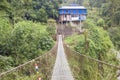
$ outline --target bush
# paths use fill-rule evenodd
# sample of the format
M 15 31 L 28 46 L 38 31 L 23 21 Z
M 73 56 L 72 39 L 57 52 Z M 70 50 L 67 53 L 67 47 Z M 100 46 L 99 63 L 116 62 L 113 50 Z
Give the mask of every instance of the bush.
M 105 56 L 105 55 L 112 47 L 113 49 L 113 45 L 107 32 L 107 30 L 106 32 L 103 28 L 95 26 L 92 26 L 88 27 L 88 35 L 86 43 L 84 38 L 84 41 L 82 38 L 82 42 L 80 39 L 80 41 L 76 47 L 75 48 L 76 50 L 80 52 L 84 50 L 84 52 L 82 52 L 82 53 L 87 54 L 91 56 L 95 58 L 99 58 L 97 57 L 101 54 L 104 58 Z M 86 50 L 87 50 L 87 53 L 85 51 Z M 85 47 L 86 45 L 87 47 Z M 85 48 L 89 48 L 87 49 Z
M 108 29 L 110 37 L 115 46 L 119 51 L 120 47 L 120 28 L 118 27 L 112 27 L 114 28 L 109 28 L 109 31 Z
M 50 36 L 56 35 L 55 34 L 55 30 L 56 30 L 54 26 L 48 26 L 47 29 L 46 29 Z
M 3 56 L 0 55 L 0 72 L 2 72 L 6 70 L 9 70 L 11 68 L 13 67 L 11 67 L 13 63 L 13 59 L 11 57 L 7 57 Z
M 14 65 L 16 65 L 26 62 L 26 61 L 34 58 L 42 54 L 43 51 L 48 50 L 52 47 L 53 43 L 53 40 L 49 37 L 47 32 L 45 30 L 46 27 L 45 27 L 38 23 L 34 23 L 29 21 L 22 21 L 24 22 L 20 22 L 16 24 L 15 23 L 15 27 L 13 31 L 12 32 L 10 40 L 10 43 L 12 54 L 11 54 L 14 59 L 14 60 L 16 64 Z
M 103 19 L 102 18 L 97 21 L 97 26 L 104 27 L 105 25 L 105 23 Z
M 4 18 L 0 18 L 0 55 L 8 55 L 10 52 L 8 48 L 9 48 L 8 44 L 10 36 L 12 29 L 11 24 L 10 24 L 8 19 Z
M 38 43 L 39 41 L 38 45 L 38 48 L 44 50 L 50 50 L 52 48 L 53 44 L 53 40 L 48 36 L 43 36 L 39 39 Z

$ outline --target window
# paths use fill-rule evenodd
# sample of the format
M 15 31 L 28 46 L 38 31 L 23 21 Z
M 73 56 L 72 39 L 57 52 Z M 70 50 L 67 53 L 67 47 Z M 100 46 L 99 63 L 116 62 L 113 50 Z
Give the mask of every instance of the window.
M 68 13 L 68 10 L 65 11 Z
M 62 15 L 64 13 L 63 9 L 62 11 Z
M 73 13 L 71 16 L 72 17 L 74 17 Z
M 76 14 L 79 14 L 79 12 L 80 11 L 76 10 Z
M 66 14 L 70 13 L 68 12 L 70 11 L 66 10 Z

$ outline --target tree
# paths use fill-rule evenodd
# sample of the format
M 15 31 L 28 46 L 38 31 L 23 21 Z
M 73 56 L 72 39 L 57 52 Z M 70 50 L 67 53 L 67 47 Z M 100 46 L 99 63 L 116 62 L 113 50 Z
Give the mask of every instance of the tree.
M 90 55 L 92 57 L 96 58 L 100 60 L 104 60 L 107 52 L 112 48 L 113 48 L 113 45 L 108 34 L 102 27 L 98 27 L 95 25 L 94 25 L 92 21 L 87 20 L 85 24 L 84 25 L 88 30 L 88 35 L 87 40 L 89 45 L 88 46 L 87 52 L 86 53 L 84 48 L 86 47 L 82 47 L 85 45 L 85 42 L 82 38 L 81 40 L 77 46 L 76 45 L 75 49 L 80 52 L 81 50 L 82 52 L 81 53 L 88 55 Z
M 58 13 L 59 3 L 61 3 L 61 1 L 55 0 L 1 0 L 0 5 L 0 11 L 1 9 L 0 15 L 3 14 L 1 15 L 9 18 L 11 23 L 14 24 L 20 21 L 25 20 L 41 21 L 43 22 L 45 21 L 46 23 L 46 17 L 51 18 L 57 19 L 58 17 Z M 44 13 L 46 14 L 44 15 L 46 15 L 44 19 L 39 16 L 39 12 L 40 10 L 41 9 L 45 9 L 41 11 L 44 12 L 42 14 L 40 14 L 41 15 Z
M 61 5 L 63 2 L 63 0 L 58 0 Z
M 10 24 L 8 19 L 6 18 L 0 18 L 0 55 L 6 55 L 10 54 L 9 48 L 8 43 L 9 45 L 9 40 L 11 32 L 12 32 L 12 28 Z
M 89 0 L 89 4 L 91 8 L 91 11 L 94 5 L 94 0 Z
M 97 26 L 99 26 L 104 27 L 105 25 L 105 23 L 103 19 L 102 18 L 97 21 Z
M 46 33 L 46 29 L 45 26 L 41 26 L 41 24 L 30 22 L 32 21 L 22 21 L 24 22 L 20 22 L 16 24 L 15 23 L 15 27 L 11 34 L 9 42 L 10 43 L 9 45 L 11 49 L 11 54 L 10 54 L 13 58 L 15 62 L 14 66 L 15 64 L 15 66 L 25 62 L 26 61 L 30 60 L 42 54 L 42 51 L 48 50 L 53 46 L 53 42 L 52 38 L 49 37 L 47 31 Z
M 78 4 L 83 5 L 83 0 L 77 0 L 77 2 Z
M 114 23 L 117 25 L 120 25 L 120 8 L 118 8 L 117 11 L 116 10 L 114 17 L 115 15 L 114 19 Z
M 110 37 L 115 46 L 119 51 L 120 47 L 120 27 L 112 27 L 114 28 L 110 28 L 108 29 Z
M 39 9 L 39 12 L 37 13 L 38 21 L 43 22 L 47 22 L 47 18 L 48 18 L 47 14 L 44 8 Z
M 26 21 L 26 22 L 24 21 L 22 22 L 18 22 L 20 23 L 15 24 L 15 27 L 13 31 L 12 32 L 10 40 L 10 44 L 12 53 L 10 54 L 13 58 L 15 62 L 15 65 L 17 65 L 25 62 L 26 61 L 36 57 L 37 56 L 41 53 L 41 50 L 37 48 L 37 45 L 38 39 L 41 33 L 40 34 L 40 29 L 38 28 L 37 27 L 34 23 Z
M 10 5 L 7 0 L 1 0 L 0 3 L 0 10 L 8 11 L 8 10 L 10 6 Z
M 120 11 L 119 13 L 120 7 L 120 1 L 118 0 L 108 0 L 107 3 L 104 4 L 102 10 L 102 16 L 105 20 L 107 24 L 108 23 L 109 28 L 110 26 L 114 26 L 119 25 L 120 21 L 119 19 L 120 15 L 119 16 Z

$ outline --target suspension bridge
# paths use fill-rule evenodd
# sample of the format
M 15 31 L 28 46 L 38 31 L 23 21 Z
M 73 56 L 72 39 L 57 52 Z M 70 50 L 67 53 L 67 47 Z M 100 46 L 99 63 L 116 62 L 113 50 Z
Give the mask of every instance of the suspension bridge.
M 52 78 L 51 80 L 74 80 L 70 69 L 69 65 L 67 61 L 66 56 L 64 52 L 64 50 L 62 40 L 62 35 L 59 35 L 58 48 L 57 56 L 55 64 L 53 71 Z
M 71 50 L 67 45 L 62 42 L 62 35 L 59 35 L 58 37 L 58 41 L 51 50 L 43 55 L 21 65 L 8 71 L 4 72 L 0 74 L 0 80 L 39 80 L 40 77 L 43 80 L 116 80 L 117 78 L 120 74 L 115 73 L 119 70 L 120 70 L 120 67 L 101 61 L 98 60 L 76 52 Z M 34 64 L 37 64 L 38 68 L 36 72 L 36 66 L 35 68 Z M 99 67 L 102 66 L 101 68 Z

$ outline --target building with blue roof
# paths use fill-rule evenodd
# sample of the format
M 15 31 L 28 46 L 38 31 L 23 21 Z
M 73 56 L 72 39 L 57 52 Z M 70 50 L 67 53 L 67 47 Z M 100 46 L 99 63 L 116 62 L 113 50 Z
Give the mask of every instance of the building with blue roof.
M 71 5 L 69 6 L 63 6 L 59 8 L 59 13 L 60 17 L 59 15 L 59 21 L 62 22 L 67 22 L 72 21 L 73 22 L 78 21 L 82 20 L 80 21 L 86 20 L 87 13 L 87 9 L 83 6 L 75 5 Z

